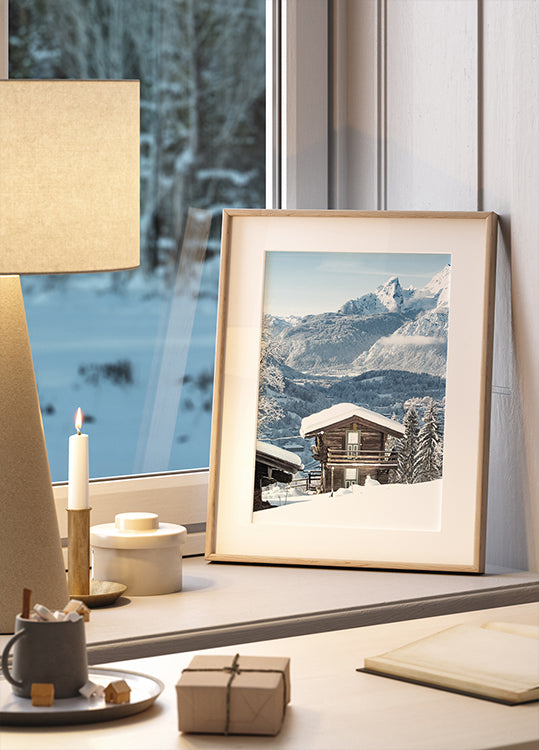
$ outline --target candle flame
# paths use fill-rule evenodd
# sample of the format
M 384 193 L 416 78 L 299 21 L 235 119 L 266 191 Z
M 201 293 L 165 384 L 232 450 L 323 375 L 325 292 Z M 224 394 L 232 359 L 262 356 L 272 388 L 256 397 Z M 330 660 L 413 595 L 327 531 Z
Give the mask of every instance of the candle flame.
M 81 434 L 81 429 L 83 421 L 83 417 L 82 412 L 80 406 L 77 410 L 75 418 L 75 426 L 78 434 Z

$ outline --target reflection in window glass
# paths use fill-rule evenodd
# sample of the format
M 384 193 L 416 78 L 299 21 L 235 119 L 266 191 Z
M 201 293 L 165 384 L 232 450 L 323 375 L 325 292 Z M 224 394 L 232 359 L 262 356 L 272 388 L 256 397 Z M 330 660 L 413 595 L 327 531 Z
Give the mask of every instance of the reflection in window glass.
M 79 404 L 85 415 L 85 430 L 90 434 L 91 476 L 112 476 L 207 466 L 211 415 L 221 209 L 228 206 L 259 207 L 265 204 L 265 0 L 10 0 L 10 78 L 141 79 L 141 267 L 137 271 L 75 276 L 24 277 L 23 291 L 53 481 L 67 478 L 67 442 Z

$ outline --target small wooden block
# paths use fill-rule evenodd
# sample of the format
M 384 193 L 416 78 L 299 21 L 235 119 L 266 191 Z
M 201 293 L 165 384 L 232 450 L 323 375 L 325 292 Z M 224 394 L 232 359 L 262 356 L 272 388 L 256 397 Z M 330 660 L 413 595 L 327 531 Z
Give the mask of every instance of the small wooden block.
M 130 702 L 130 694 L 131 690 L 127 683 L 123 680 L 118 680 L 110 683 L 105 687 L 104 695 L 106 703 L 113 703 L 118 704 Z
M 49 683 L 33 683 L 31 687 L 31 697 L 33 706 L 49 706 L 53 705 L 54 699 L 54 685 Z

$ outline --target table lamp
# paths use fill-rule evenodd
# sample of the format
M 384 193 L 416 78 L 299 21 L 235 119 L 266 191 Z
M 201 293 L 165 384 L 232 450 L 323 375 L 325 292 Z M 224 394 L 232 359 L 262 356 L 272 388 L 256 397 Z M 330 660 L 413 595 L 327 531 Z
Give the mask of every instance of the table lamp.
M 139 81 L 5 80 L 0 81 L 0 580 L 0 633 L 13 632 L 15 615 L 21 611 L 22 588 L 32 589 L 34 601 L 53 609 L 63 608 L 68 599 L 66 577 L 21 290 L 18 274 L 46 274 L 105 271 L 135 268 L 139 262 Z

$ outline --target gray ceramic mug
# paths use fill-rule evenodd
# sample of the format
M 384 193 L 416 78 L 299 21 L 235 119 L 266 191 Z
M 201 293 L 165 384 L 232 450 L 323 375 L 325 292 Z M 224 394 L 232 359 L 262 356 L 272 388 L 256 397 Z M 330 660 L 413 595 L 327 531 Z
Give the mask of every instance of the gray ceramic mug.
M 6 645 L 2 654 L 2 670 L 6 679 L 10 682 L 15 695 L 22 697 L 30 697 L 32 683 L 54 683 L 54 698 L 65 698 L 77 696 L 79 690 L 88 680 L 88 668 L 84 620 L 82 616 L 77 621 L 62 621 L 54 622 L 30 620 L 17 615 L 15 623 L 15 632 Z M 13 661 L 11 673 L 8 664 L 8 659 L 11 648 L 13 648 Z

